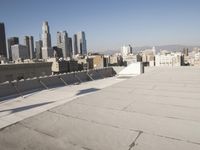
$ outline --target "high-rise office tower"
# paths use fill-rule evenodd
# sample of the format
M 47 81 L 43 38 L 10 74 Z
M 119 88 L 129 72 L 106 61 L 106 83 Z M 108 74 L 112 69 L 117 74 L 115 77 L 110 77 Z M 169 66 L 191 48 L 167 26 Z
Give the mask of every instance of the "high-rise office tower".
M 29 49 L 30 49 L 29 36 L 24 36 L 24 45 L 27 46 L 29 56 L 30 56 L 30 52 Z
M 34 40 L 33 36 L 29 36 L 29 49 L 30 55 L 30 59 L 33 59 L 34 57 Z
M 8 47 L 8 53 L 9 57 L 8 55 L 10 61 L 11 59 L 12 61 L 12 55 L 11 46 L 17 44 L 19 44 L 19 38 L 17 37 L 10 37 L 10 39 L 9 37 L 7 41 Z
M 42 59 L 42 40 L 37 41 L 35 43 L 35 48 L 36 46 L 35 51 L 36 55 L 36 59 Z
M 73 52 L 72 43 L 72 38 L 68 37 L 69 50 L 70 54 L 70 59 L 72 56 L 72 50 Z
M 27 46 L 28 50 L 29 58 L 32 59 L 34 58 L 34 41 L 33 36 L 25 36 L 24 39 L 24 45 Z
M 42 40 L 43 44 L 42 51 L 42 58 L 45 59 L 52 57 L 53 57 L 53 48 L 51 46 L 51 37 L 48 23 L 46 20 L 44 23 L 43 21 L 42 32 Z
M 78 54 L 77 40 L 77 36 L 78 35 L 74 34 L 73 39 L 73 54 L 72 55 L 74 56 Z
M 82 30 L 81 32 L 78 32 L 78 33 L 74 35 L 74 44 L 73 42 L 74 46 L 73 56 L 77 54 L 84 55 L 88 54 L 87 53 L 87 49 L 86 42 L 85 34 Z
M 87 53 L 86 40 L 85 36 L 85 32 L 81 31 L 82 32 L 78 32 L 77 35 L 77 43 L 78 53 L 82 55 L 86 55 Z
M 66 31 L 62 31 L 64 32 L 57 32 L 57 47 L 61 49 L 62 49 L 62 53 L 64 58 L 67 59 L 65 58 L 71 57 L 71 52 L 69 40 L 68 35 Z
M 3 57 L 7 57 L 6 41 L 5 30 L 5 28 L 4 23 L 0 23 L 0 55 L 5 56 Z

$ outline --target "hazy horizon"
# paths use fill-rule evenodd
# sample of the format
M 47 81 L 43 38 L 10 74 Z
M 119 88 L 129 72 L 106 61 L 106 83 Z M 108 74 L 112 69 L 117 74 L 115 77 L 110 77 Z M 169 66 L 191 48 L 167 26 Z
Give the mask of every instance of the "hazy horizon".
M 85 1 L 77 0 L 72 1 L 64 0 L 50 1 L 44 0 L 28 0 L 30 1 L 22 0 L 15 1 L 9 0 L 0 0 L 1 3 L 0 8 L 0 22 L 5 22 L 6 34 L 6 38 L 14 36 L 19 36 L 21 43 L 24 35 L 34 35 L 34 40 L 38 40 L 42 29 L 42 22 L 47 20 L 49 23 L 53 46 L 56 44 L 56 32 L 66 30 L 71 38 L 75 32 L 76 33 L 81 30 L 85 31 L 87 40 L 88 50 L 101 51 L 118 49 L 125 44 L 130 44 L 135 47 L 166 45 L 183 45 L 196 46 L 200 45 L 200 21 L 199 17 L 200 11 L 199 7 L 200 1 L 194 0 L 170 0 L 166 1 L 154 0 L 108 0 L 110 1 L 103 0 L 99 1 L 95 0 L 83 0 Z

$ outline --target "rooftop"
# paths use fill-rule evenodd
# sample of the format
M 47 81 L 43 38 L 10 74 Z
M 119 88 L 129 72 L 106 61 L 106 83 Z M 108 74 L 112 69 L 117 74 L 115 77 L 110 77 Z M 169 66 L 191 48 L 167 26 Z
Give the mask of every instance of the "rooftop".
M 0 141 L 1 149 L 17 150 L 26 149 L 33 150 L 37 149 L 60 150 L 134 150 L 175 150 L 179 149 L 184 150 L 200 150 L 200 68 L 194 67 L 189 67 L 159 68 L 146 68 L 145 74 L 127 79 L 118 79 L 115 77 L 83 83 L 79 85 L 69 86 L 42 91 L 25 96 L 25 98 L 20 97 L 5 101 L 0 103 Z

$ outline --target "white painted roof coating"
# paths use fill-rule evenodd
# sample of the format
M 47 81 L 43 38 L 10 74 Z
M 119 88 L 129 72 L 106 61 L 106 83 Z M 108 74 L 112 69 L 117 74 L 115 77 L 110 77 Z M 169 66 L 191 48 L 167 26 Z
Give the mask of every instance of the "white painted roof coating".
M 24 98 L 19 97 L 11 100 L 5 101 L 0 104 L 0 149 L 5 150 L 16 150 L 27 149 L 34 150 L 38 149 L 59 150 L 140 150 L 200 150 L 200 68 L 194 67 L 188 67 L 160 68 L 155 67 L 151 68 L 145 68 L 145 74 L 127 79 L 108 78 L 89 82 L 74 86 L 68 86 L 39 92 L 28 95 Z

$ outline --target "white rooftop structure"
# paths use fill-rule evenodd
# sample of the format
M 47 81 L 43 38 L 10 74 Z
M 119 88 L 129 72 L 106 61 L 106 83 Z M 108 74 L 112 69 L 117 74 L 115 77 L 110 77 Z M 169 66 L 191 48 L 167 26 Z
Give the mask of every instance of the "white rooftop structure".
M 121 47 L 121 52 L 123 57 L 127 56 L 133 53 L 133 51 L 131 45 L 125 45 Z
M 24 98 L 19 97 L 14 99 L 0 102 L 0 149 L 5 150 L 37 149 L 60 150 L 142 150 L 200 150 L 200 68 L 194 67 L 152 67 L 146 69 L 144 74 L 127 79 L 118 79 L 114 77 L 89 82 L 78 85 L 68 86 L 39 92 L 28 95 Z

